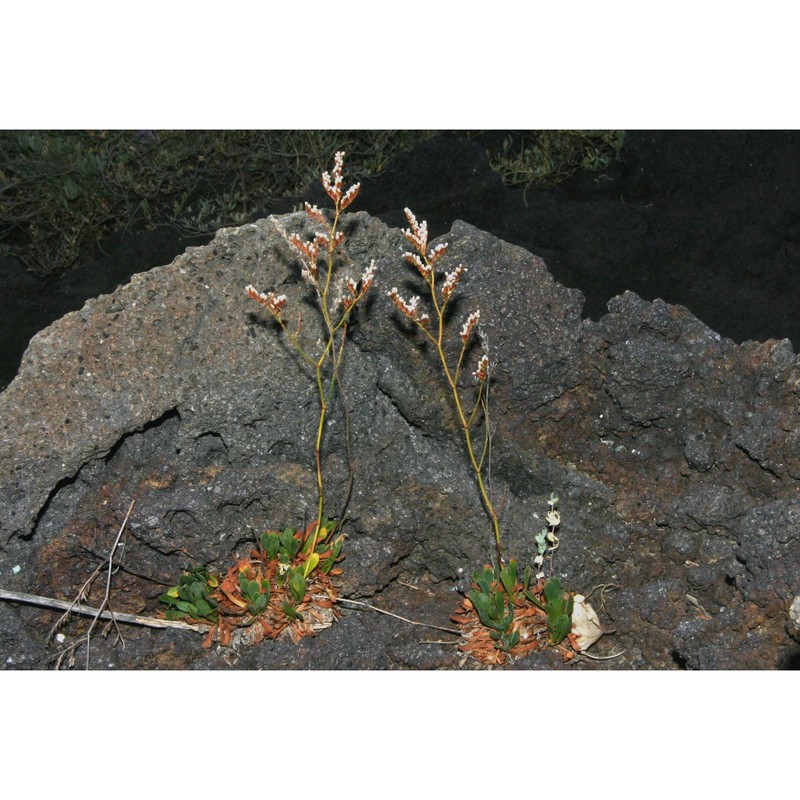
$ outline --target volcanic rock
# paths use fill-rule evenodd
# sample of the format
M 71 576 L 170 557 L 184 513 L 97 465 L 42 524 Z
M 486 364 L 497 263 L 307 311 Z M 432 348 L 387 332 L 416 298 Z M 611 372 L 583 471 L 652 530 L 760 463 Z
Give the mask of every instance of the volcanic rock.
M 599 654 L 623 653 L 608 661 L 582 662 L 586 668 L 775 668 L 791 662 L 798 649 L 789 615 L 800 573 L 796 494 L 800 467 L 797 359 L 788 340 L 735 344 L 707 327 L 684 308 L 623 293 L 597 322 L 583 318 L 582 293 L 555 282 L 542 259 L 461 221 L 441 239 L 451 244 L 443 266 L 468 266 L 451 309 L 449 346 L 459 347 L 457 331 L 470 311 L 481 308 L 481 337 L 491 356 L 492 495 L 501 513 L 505 552 L 531 564 L 549 493 L 558 494 L 562 523 L 552 568 L 565 587 L 589 596 L 605 624 L 617 630 L 594 646 Z M 70 599 L 107 552 L 132 500 L 125 566 L 114 585 L 116 610 L 154 613 L 158 596 L 184 569 L 201 564 L 224 570 L 264 529 L 300 526 L 315 516 L 314 442 L 318 411 L 313 376 L 271 320 L 243 292 L 247 283 L 288 295 L 287 314 L 302 310 L 302 336 L 311 348 L 322 330 L 297 261 L 279 230 L 310 232 L 302 212 L 220 231 L 210 244 L 194 249 L 70 313 L 33 338 L 15 381 L 0 396 L 0 572 L 4 588 Z M 396 312 L 386 292 L 419 293 L 418 275 L 403 261 L 403 234 L 362 212 L 345 217 L 346 259 L 356 275 L 374 258 L 378 265 L 377 290 L 353 323 L 343 370 L 343 395 L 349 414 L 354 482 L 347 520 L 341 592 L 353 600 L 403 604 L 400 587 L 410 585 L 438 601 L 429 618 L 444 626 L 469 573 L 491 558 L 494 543 L 434 350 Z M 427 643 L 431 632 L 355 609 L 308 644 L 262 643 L 238 662 L 243 667 L 307 666 L 453 668 L 460 663 L 454 647 Z M 132 633 L 133 645 L 113 653 L 115 665 L 222 668 L 228 664 L 188 634 Z M 43 666 L 49 612 L 3 605 L 4 628 L 27 629 L 27 639 L 0 638 L 5 665 Z M 324 442 L 329 514 L 338 515 L 347 497 L 348 466 L 342 397 L 332 405 Z M 556 666 L 544 653 L 521 661 L 516 667 Z M 98 645 L 98 667 L 112 656 Z M 465 368 L 464 396 L 475 387 Z

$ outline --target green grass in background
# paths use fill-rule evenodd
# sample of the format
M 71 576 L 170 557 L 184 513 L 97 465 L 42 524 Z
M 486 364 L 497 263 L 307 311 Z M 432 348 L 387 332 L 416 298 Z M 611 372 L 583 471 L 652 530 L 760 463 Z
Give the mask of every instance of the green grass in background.
M 151 230 L 162 225 L 172 226 L 187 236 L 210 234 L 218 228 L 243 224 L 282 197 L 300 195 L 328 167 L 335 150 L 346 150 L 350 173 L 361 178 L 380 173 L 394 156 L 435 135 L 436 131 L 0 131 L 0 254 L 21 258 L 29 271 L 45 279 L 65 273 L 79 260 L 95 257 L 104 240 L 113 233 Z M 522 131 L 509 133 L 500 148 L 486 154 L 508 187 L 550 187 L 581 170 L 601 170 L 617 158 L 622 144 L 622 131 Z M 477 136 L 480 132 L 455 132 L 462 137 Z

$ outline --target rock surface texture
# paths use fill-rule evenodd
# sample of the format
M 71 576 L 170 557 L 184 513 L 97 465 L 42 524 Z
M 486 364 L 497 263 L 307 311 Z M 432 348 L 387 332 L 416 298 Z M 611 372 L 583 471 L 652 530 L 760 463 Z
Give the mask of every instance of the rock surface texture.
M 683 308 L 622 293 L 596 322 L 583 318 L 583 296 L 555 282 L 541 258 L 460 221 L 441 239 L 451 244 L 443 266 L 467 265 L 453 309 L 451 340 L 469 312 L 480 306 L 482 327 L 492 355 L 493 493 L 501 512 L 506 552 L 530 564 L 550 491 L 560 496 L 561 542 L 552 566 L 566 588 L 588 594 L 606 625 L 617 629 L 589 652 L 620 657 L 575 664 L 588 669 L 773 668 L 795 666 L 800 650 L 795 610 L 800 589 L 798 363 L 788 340 L 736 344 L 712 331 Z M 114 610 L 153 614 L 157 596 L 186 568 L 206 563 L 224 571 L 263 529 L 299 525 L 315 515 L 313 448 L 318 402 L 311 379 L 273 324 L 243 292 L 248 283 L 287 294 L 290 309 L 303 308 L 303 333 L 313 341 L 315 316 L 297 261 L 272 218 L 218 233 L 215 239 L 68 314 L 32 339 L 16 378 L 0 396 L 0 587 L 70 600 L 110 548 L 131 500 L 136 502 L 128 527 L 125 568 L 115 578 Z M 346 216 L 347 254 L 356 275 L 374 258 L 378 265 L 377 290 L 354 322 L 343 377 L 350 418 L 355 479 L 347 527 L 342 595 L 446 627 L 468 574 L 491 557 L 493 541 L 434 353 L 398 318 L 386 292 L 416 293 L 416 276 L 401 257 L 407 247 L 400 232 L 363 212 Z M 452 637 L 353 606 L 334 627 L 300 644 L 263 642 L 235 660 L 241 668 L 457 668 L 463 664 Z M 131 629 L 123 649 L 100 637 L 91 645 L 95 668 L 227 668 L 231 659 L 202 649 L 195 634 Z M 0 606 L 0 659 L 5 668 L 43 668 L 50 653 L 45 641 L 54 612 L 3 602 Z M 340 404 L 325 435 L 330 514 L 338 513 L 346 495 L 347 465 Z M 540 653 L 512 665 L 517 668 L 558 667 L 551 653 Z M 305 232 L 305 214 L 289 214 L 277 221 L 289 231 Z

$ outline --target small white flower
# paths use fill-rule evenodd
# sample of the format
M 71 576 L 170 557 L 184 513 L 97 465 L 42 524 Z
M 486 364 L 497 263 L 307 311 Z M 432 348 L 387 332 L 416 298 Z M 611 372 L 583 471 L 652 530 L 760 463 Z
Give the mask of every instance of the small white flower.
M 366 293 L 373 283 L 377 269 L 377 265 L 374 259 L 373 259 L 368 267 L 362 272 L 361 281 L 362 293 Z
M 428 260 L 432 263 L 439 259 L 447 249 L 449 247 L 448 243 L 440 243 L 430 250 L 428 254 Z
M 317 205 L 312 205 L 305 201 L 305 211 L 309 217 L 317 222 L 325 224 L 325 219 L 323 214 L 320 210 Z
M 467 272 L 467 268 L 460 264 L 456 269 L 451 272 L 446 274 L 444 283 L 442 289 L 442 296 L 445 301 L 449 299 L 455 289 L 460 277 Z
M 351 186 L 347 191 L 342 198 L 341 204 L 342 210 L 348 206 L 354 201 L 360 190 L 361 186 L 360 182 Z
M 425 280 L 430 276 L 431 271 L 430 267 L 415 253 L 407 252 L 403 254 L 405 259 L 416 267 Z
M 416 229 L 418 226 L 416 218 L 412 211 L 406 207 L 404 211 L 410 224 L 413 229 Z
M 246 293 L 254 299 L 258 299 L 264 302 L 268 301 L 267 300 L 267 295 L 257 290 L 252 284 L 248 284 L 245 288 Z
M 388 293 L 394 304 L 407 316 L 413 320 L 423 325 L 427 324 L 428 318 L 425 314 L 420 318 L 417 309 L 420 297 L 414 296 L 408 301 L 400 296 L 396 287 L 393 287 L 389 293 Z
M 483 354 L 478 364 L 477 368 L 473 373 L 473 375 L 477 380 L 482 382 L 486 380 L 488 376 L 489 359 L 487 355 Z
M 412 243 L 417 250 L 424 254 L 427 246 L 428 233 L 426 220 L 420 224 L 410 209 L 406 208 L 404 210 L 410 224 L 410 230 L 403 229 L 402 232 L 407 239 Z
M 460 335 L 462 342 L 466 343 L 474 327 L 478 322 L 480 318 L 480 310 L 478 309 L 470 315 L 462 327 Z
M 317 266 L 310 267 L 309 265 L 304 265 L 301 269 L 301 275 L 303 278 L 305 280 L 313 286 L 317 286 Z
M 266 307 L 275 318 L 280 319 L 281 313 L 286 305 L 288 298 L 284 295 L 275 295 L 274 291 L 266 294 L 259 291 L 250 283 L 245 288 L 246 293 L 253 299 Z

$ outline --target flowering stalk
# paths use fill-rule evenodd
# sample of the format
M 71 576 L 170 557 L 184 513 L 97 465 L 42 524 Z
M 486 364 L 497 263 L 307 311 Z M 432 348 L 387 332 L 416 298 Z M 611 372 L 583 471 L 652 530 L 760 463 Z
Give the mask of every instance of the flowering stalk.
M 444 347 L 445 310 L 467 268 L 460 265 L 446 275 L 438 290 L 435 264 L 446 252 L 448 244 L 439 244 L 429 250 L 427 225 L 425 221 L 419 223 L 412 212 L 406 207 L 405 211 L 410 227 L 402 232 L 415 251 L 404 253 L 405 260 L 417 269 L 428 290 L 435 319 L 432 333 L 431 319 L 427 313 L 421 313 L 418 307 L 420 298 L 414 295 L 409 301 L 401 297 L 396 288 L 391 289 L 389 296 L 399 311 L 416 325 L 431 342 L 435 348 L 452 395 L 457 413 L 465 438 L 469 458 L 475 473 L 483 503 L 492 524 L 499 567 L 503 564 L 499 520 L 486 485 L 483 466 L 490 443 L 488 408 L 486 403 L 490 366 L 488 353 L 483 353 L 473 374 L 478 384 L 477 397 L 471 411 L 467 412 L 458 389 L 459 377 L 472 335 L 480 321 L 480 310 L 477 309 L 468 316 L 459 333 L 461 345 L 458 357 L 454 367 L 448 361 Z M 484 412 L 484 439 L 481 454 L 477 454 L 471 431 L 479 408 Z
M 283 237 L 299 252 L 302 263 L 302 277 L 315 291 L 325 328 L 325 339 L 320 353 L 316 356 L 309 354 L 300 342 L 301 317 L 294 332 L 288 326 L 283 314 L 288 298 L 271 292 L 264 294 L 251 285 L 245 287 L 248 295 L 267 309 L 306 363 L 314 369 L 320 408 L 315 445 L 315 456 L 318 511 L 315 529 L 308 552 L 314 553 L 324 519 L 324 494 L 322 456 L 322 448 L 327 412 L 338 382 L 347 336 L 347 327 L 351 314 L 372 286 L 376 271 L 374 259 L 357 281 L 351 276 L 346 277 L 337 296 L 332 298 L 335 255 L 346 237 L 339 229 L 342 214 L 359 193 L 361 183 L 356 183 L 344 193 L 342 189 L 343 152 L 336 152 L 333 171 L 321 174 L 323 187 L 334 204 L 332 221 L 315 205 L 305 203 L 305 211 L 309 218 L 321 228 L 310 242 L 304 241 L 295 233 L 288 235 L 282 230 Z

